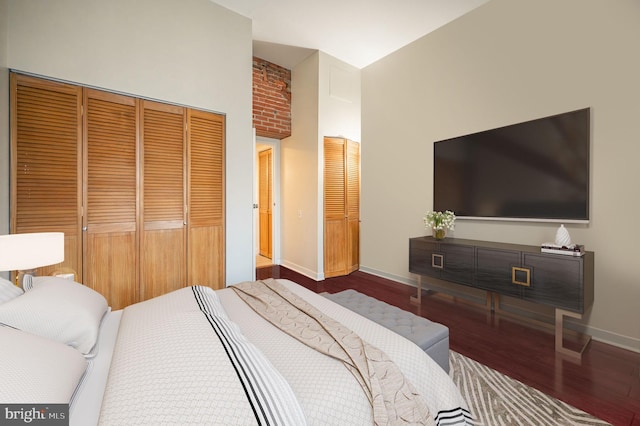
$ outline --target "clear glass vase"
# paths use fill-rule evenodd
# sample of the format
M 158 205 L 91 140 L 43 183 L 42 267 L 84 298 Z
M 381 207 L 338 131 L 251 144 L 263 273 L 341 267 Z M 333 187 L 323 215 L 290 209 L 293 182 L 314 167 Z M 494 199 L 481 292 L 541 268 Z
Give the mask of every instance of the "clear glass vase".
M 440 229 L 432 228 L 432 236 L 437 240 L 442 240 L 446 237 L 447 231 L 446 229 Z

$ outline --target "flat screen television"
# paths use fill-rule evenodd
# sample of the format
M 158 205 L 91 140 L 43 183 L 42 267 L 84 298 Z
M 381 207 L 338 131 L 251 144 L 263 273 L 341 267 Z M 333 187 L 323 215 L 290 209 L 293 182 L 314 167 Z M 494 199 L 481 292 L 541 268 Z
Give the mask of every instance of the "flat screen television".
M 587 108 L 440 141 L 434 143 L 434 211 L 452 210 L 458 217 L 467 218 L 567 222 L 589 222 L 590 109 Z

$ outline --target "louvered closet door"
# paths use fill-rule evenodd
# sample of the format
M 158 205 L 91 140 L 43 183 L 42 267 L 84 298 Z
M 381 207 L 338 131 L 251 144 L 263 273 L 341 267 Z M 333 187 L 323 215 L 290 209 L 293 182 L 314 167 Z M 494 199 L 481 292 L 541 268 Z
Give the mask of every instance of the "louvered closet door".
M 137 277 L 138 261 L 137 190 L 137 110 L 139 101 L 133 98 L 85 88 L 85 177 L 85 200 L 86 212 L 84 219 L 84 283 L 104 295 L 113 309 L 119 309 L 138 301 L 138 282 Z
M 141 138 L 142 146 L 142 214 L 144 226 L 141 238 L 141 299 L 145 300 L 186 286 L 186 270 L 185 197 L 185 108 L 142 100 Z
M 82 88 L 38 79 L 12 73 L 10 78 L 11 84 L 11 233 L 47 232 L 65 232 L 65 260 L 62 264 L 39 268 L 37 274 L 48 275 L 56 270 L 73 270 L 79 281 L 82 272 L 81 251 L 81 190 L 82 184 L 81 167 L 81 116 Z
M 346 139 L 326 137 L 324 141 L 324 269 L 325 277 L 332 277 L 345 275 L 359 269 L 360 189 L 360 144 Z
M 333 138 L 325 137 L 324 142 L 324 269 L 325 277 L 341 276 L 347 274 L 347 248 L 346 193 L 346 167 L 344 154 L 345 140 L 341 138 Z
M 225 135 L 224 116 L 202 111 L 188 110 L 188 205 L 188 248 L 189 258 L 188 281 L 190 285 L 200 284 L 209 286 L 215 289 L 225 288 L 225 246 L 224 223 L 224 139 Z
M 346 202 L 347 224 L 347 239 L 348 243 L 347 254 L 347 274 L 359 269 L 359 265 L 360 243 L 359 239 L 360 221 L 360 144 L 356 142 L 348 140 L 346 148 L 346 169 L 347 183 Z
M 259 198 L 258 202 L 259 208 L 259 251 L 260 255 L 270 258 L 272 257 L 271 247 L 272 247 L 272 157 L 272 149 L 267 149 L 259 152 Z

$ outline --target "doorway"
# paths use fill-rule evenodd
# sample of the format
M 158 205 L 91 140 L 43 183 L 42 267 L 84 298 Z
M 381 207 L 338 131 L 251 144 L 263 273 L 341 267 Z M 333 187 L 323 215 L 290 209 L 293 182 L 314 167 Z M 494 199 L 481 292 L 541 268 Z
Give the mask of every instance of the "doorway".
M 256 239 L 255 237 L 256 267 L 264 267 L 280 263 L 279 240 L 279 139 L 256 137 L 256 174 L 255 212 Z

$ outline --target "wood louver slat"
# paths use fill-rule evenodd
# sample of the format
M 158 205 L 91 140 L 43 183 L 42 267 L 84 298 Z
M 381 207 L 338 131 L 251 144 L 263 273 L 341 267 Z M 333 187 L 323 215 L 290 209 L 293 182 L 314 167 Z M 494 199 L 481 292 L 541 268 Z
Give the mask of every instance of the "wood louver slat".
M 124 103 L 119 99 L 104 99 L 89 95 L 86 108 L 87 120 L 87 225 L 135 223 L 136 219 L 136 109 L 133 99 L 121 97 L 132 102 Z
M 172 221 L 181 223 L 184 219 L 184 206 L 185 202 L 184 193 L 184 112 L 182 108 L 170 106 L 166 108 L 151 102 L 145 101 L 143 111 L 143 156 L 144 160 L 143 171 L 144 203 L 143 213 L 145 223 L 160 221 Z
M 359 143 L 352 141 L 348 141 L 346 158 L 347 164 L 347 214 L 350 219 L 356 219 L 359 217 L 360 207 L 360 147 Z
M 14 97 L 15 101 L 13 130 L 15 149 L 15 180 L 14 227 L 13 232 L 20 233 L 27 232 L 60 231 L 70 234 L 77 234 L 79 226 L 78 209 L 79 174 L 78 175 L 79 151 L 80 107 L 81 91 L 72 86 L 61 84 L 38 84 L 37 80 L 22 76 L 13 75 L 15 82 Z
M 324 206 L 325 218 L 331 218 L 335 219 L 344 218 L 345 212 L 345 168 L 343 151 L 344 149 L 344 140 L 337 138 L 325 138 L 324 147 Z
M 217 114 L 195 111 L 191 111 L 188 124 L 190 145 L 189 180 L 190 195 L 189 204 L 189 222 L 191 226 L 222 225 L 224 216 L 223 207 L 223 167 L 224 157 L 223 153 L 224 125 L 223 117 Z

